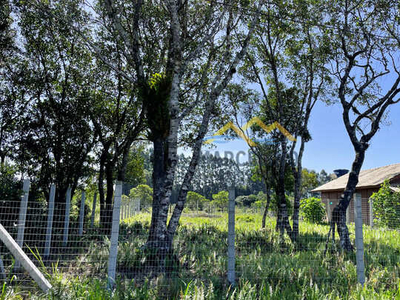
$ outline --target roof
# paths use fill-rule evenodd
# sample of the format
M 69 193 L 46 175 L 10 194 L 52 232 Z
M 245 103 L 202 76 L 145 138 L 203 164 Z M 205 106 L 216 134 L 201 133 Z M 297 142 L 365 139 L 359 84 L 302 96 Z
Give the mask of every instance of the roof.
M 357 184 L 357 188 L 369 188 L 378 187 L 387 179 L 392 179 L 400 175 L 400 163 L 394 164 L 377 168 L 366 170 L 361 171 L 359 175 L 359 183 Z M 342 191 L 344 190 L 348 180 L 349 174 L 347 174 L 320 186 L 313 190 L 313 192 L 332 191 Z

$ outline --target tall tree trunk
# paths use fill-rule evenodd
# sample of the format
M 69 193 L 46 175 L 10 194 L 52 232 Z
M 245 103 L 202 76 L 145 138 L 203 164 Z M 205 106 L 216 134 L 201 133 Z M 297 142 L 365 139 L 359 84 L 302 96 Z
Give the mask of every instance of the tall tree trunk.
M 264 211 L 262 219 L 262 228 L 265 228 L 266 222 L 266 218 L 268 214 L 270 203 L 271 198 L 269 190 L 269 187 L 267 187 L 267 201 Z
M 353 246 L 350 240 L 349 231 L 346 222 L 346 210 L 349 205 L 355 191 L 358 183 L 358 179 L 361 168 L 365 158 L 365 154 L 366 148 L 361 146 L 362 147 L 357 147 L 356 152 L 355 158 L 353 162 L 351 171 L 349 174 L 349 178 L 344 192 L 341 196 L 340 200 L 337 206 L 333 209 L 332 214 L 332 226 L 336 224 L 338 233 L 340 240 L 340 244 L 342 249 L 349 251 L 353 251 Z
M 149 235 L 147 242 L 147 247 L 159 249 L 164 249 L 168 248 L 166 223 L 167 219 L 167 214 L 159 212 L 163 212 L 166 209 L 162 207 L 163 203 L 162 202 L 165 192 L 166 164 L 166 139 L 164 138 L 157 138 L 153 143 L 154 147 L 153 168 L 153 199 L 151 223 Z
M 276 194 L 278 202 L 277 230 L 280 232 L 281 237 L 283 237 L 285 230 L 291 239 L 293 241 L 292 229 L 289 220 L 287 206 L 285 190 L 286 161 L 287 152 L 286 147 L 286 137 L 282 137 L 281 144 L 282 150 L 280 159 L 279 164 L 278 174 L 278 178 L 276 186 Z
M 102 227 L 104 231 L 104 234 L 110 234 L 111 230 L 112 220 L 113 202 L 114 186 L 114 178 L 113 174 L 114 168 L 114 164 L 110 161 L 106 163 L 105 168 L 106 184 L 106 188 L 105 209 L 103 212 L 103 220 Z
M 302 137 L 299 153 L 297 158 L 297 162 L 295 161 L 294 157 L 294 148 L 292 148 L 291 158 L 292 160 L 292 165 L 298 165 L 295 167 L 293 167 L 293 173 L 295 182 L 294 183 L 294 199 L 293 222 L 293 241 L 297 241 L 299 234 L 299 215 L 301 195 L 302 177 L 302 159 L 304 151 L 305 143 L 304 139 Z
M 99 174 L 98 181 L 99 200 L 100 206 L 100 225 L 101 229 L 104 225 L 105 221 L 104 215 L 106 210 L 105 199 L 104 180 L 105 157 L 105 153 L 103 152 L 100 158 Z

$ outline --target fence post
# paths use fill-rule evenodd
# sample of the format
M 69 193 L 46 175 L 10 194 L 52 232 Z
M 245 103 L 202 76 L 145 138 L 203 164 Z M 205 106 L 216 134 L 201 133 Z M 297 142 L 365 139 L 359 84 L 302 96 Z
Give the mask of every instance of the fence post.
M 84 224 L 85 206 L 85 200 L 86 196 L 85 191 L 83 191 L 81 197 L 80 213 L 79 218 L 79 227 L 78 234 L 80 237 L 83 233 Z
M 51 184 L 50 191 L 49 201 L 48 206 L 48 215 L 47 222 L 46 237 L 44 253 L 44 258 L 48 258 L 50 254 L 51 243 L 52 237 L 52 229 L 54 212 L 55 200 L 55 192 L 56 188 L 54 184 Z
M 71 189 L 72 188 L 68 187 L 66 195 L 66 199 L 65 216 L 64 224 L 63 239 L 63 245 L 64 247 L 67 246 L 68 240 L 69 225 L 70 219 L 70 215 L 71 197 Z
M 118 240 L 119 230 L 120 214 L 121 200 L 122 192 L 122 183 L 117 181 L 114 196 L 114 203 L 112 219 L 112 226 L 111 233 L 109 257 L 108 266 L 108 288 L 112 290 L 115 284 L 116 270 L 117 257 L 118 247 Z
M 364 285 L 365 281 L 365 277 L 364 256 L 363 231 L 362 210 L 362 201 L 360 193 L 354 194 L 355 216 L 355 231 L 356 253 L 357 275 L 358 280 L 361 285 Z
M 0 223 L 0 239 L 14 256 L 16 260 L 20 262 L 24 268 L 30 275 L 45 293 L 51 288 L 52 288 L 51 284 L 47 281 L 43 275 L 28 257 L 21 248 Z
M 228 216 L 228 271 L 227 278 L 228 276 L 228 281 L 233 287 L 235 284 L 235 188 L 229 188 L 229 193 Z
M 17 240 L 16 241 L 19 247 L 21 248 L 23 247 L 24 235 L 26 220 L 28 201 L 30 185 L 30 183 L 29 179 L 25 179 L 23 183 L 23 195 L 21 198 L 20 209 L 19 213 L 18 228 Z M 19 261 L 17 259 L 14 267 L 17 271 L 19 269 L 21 265 Z
M 95 191 L 93 201 L 92 211 L 91 220 L 91 225 L 92 229 L 94 226 L 95 214 L 96 206 L 97 194 Z

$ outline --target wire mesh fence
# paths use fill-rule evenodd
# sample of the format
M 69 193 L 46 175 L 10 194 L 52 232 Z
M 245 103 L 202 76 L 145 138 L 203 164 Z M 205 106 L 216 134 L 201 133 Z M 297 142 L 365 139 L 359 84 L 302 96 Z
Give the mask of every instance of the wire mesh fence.
M 240 285 L 249 284 L 257 288 L 268 287 L 267 293 L 273 293 L 280 289 L 291 291 L 298 290 L 310 285 L 324 287 L 336 285 L 343 290 L 360 282 L 360 271 L 365 272 L 365 283 L 379 288 L 384 285 L 391 288 L 398 287 L 398 282 L 394 278 L 400 278 L 400 234 L 395 225 L 400 221 L 393 218 L 393 228 L 364 225 L 362 229 L 363 247 L 357 242 L 355 216 L 348 223 L 351 243 L 356 246 L 356 251 L 347 254 L 341 253 L 337 235 L 335 243 L 326 241 L 330 227 L 327 218 L 321 223 L 317 224 L 301 221 L 298 241 L 293 243 L 286 234 L 283 239 L 276 227 L 276 217 L 273 211 L 266 216 L 265 228 L 261 228 L 263 210 L 235 206 L 235 198 L 231 194 L 230 207 L 211 209 L 205 205 L 203 209 L 184 210 L 170 249 L 164 252 L 145 247 L 149 237 L 153 207 L 141 205 L 139 199 L 124 198 L 120 204 L 100 212 L 96 197 L 87 199 L 85 194 L 80 194 L 72 201 L 55 202 L 52 210 L 49 201 L 28 200 L 27 206 L 22 249 L 34 263 L 50 276 L 56 272 L 66 280 L 70 278 L 96 278 L 108 280 L 112 285 L 125 286 L 131 285 L 138 286 L 148 285 L 158 287 L 155 298 L 168 298 L 169 290 L 177 288 L 170 282 L 178 282 L 179 289 L 190 282 L 199 288 L 204 287 L 215 292 L 229 289 L 229 285 Z M 29 289 L 35 286 L 25 270 L 16 266 L 15 258 L 5 246 L 1 244 L 0 280 Z M 18 239 L 18 233 L 21 227 L 21 200 L 2 199 L 0 203 L 0 222 L 14 239 Z M 364 216 L 367 199 L 360 199 L 361 219 L 367 220 Z M 376 281 L 376 275 L 388 281 L 384 284 Z M 174 208 L 173 204 L 167 213 L 170 219 Z M 364 264 L 361 270 L 360 257 Z

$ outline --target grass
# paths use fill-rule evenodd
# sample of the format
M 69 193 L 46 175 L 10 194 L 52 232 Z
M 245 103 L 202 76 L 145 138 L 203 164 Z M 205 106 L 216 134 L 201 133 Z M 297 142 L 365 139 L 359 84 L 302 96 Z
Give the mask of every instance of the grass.
M 21 293 L 22 287 L 4 284 L 1 299 L 59 299 L 396 299 L 400 299 L 400 232 L 364 227 L 364 238 L 366 273 L 367 281 L 363 287 L 357 283 L 355 257 L 354 253 L 342 253 L 330 250 L 324 258 L 325 242 L 329 227 L 324 225 L 301 223 L 301 247 L 291 244 L 289 240 L 281 241 L 275 231 L 275 218 L 269 218 L 265 229 L 260 229 L 261 215 L 242 212 L 236 214 L 236 287 L 230 287 L 226 280 L 227 252 L 227 213 L 215 215 L 188 213 L 183 216 L 174 243 L 174 255 L 169 257 L 166 263 L 172 276 L 162 276 L 149 267 L 151 256 L 140 249 L 145 241 L 150 222 L 150 214 L 140 214 L 125 220 L 121 225 L 117 268 L 119 276 L 116 288 L 113 292 L 108 291 L 106 281 L 102 278 L 106 274 L 107 264 L 108 243 L 92 243 L 86 254 L 77 257 L 78 276 L 72 273 L 61 273 L 56 270 L 47 271 L 44 265 L 40 266 L 55 288 L 47 296 L 33 289 L 27 296 Z M 350 225 L 351 235 L 354 239 L 354 227 Z

